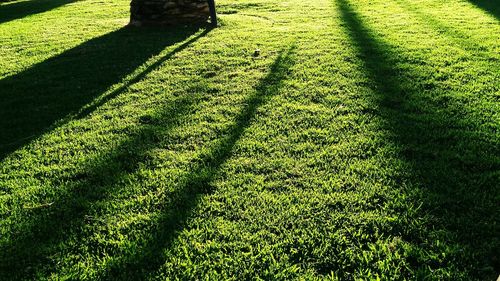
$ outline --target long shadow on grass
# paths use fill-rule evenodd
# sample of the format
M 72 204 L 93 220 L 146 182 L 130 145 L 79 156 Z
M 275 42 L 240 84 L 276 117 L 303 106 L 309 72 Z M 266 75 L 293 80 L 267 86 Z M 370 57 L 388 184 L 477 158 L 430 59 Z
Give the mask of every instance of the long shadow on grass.
M 31 279 L 36 274 L 50 273 L 55 266 L 50 257 L 57 254 L 57 245 L 71 233 L 78 230 L 86 221 L 85 215 L 94 202 L 104 199 L 117 189 L 109 186 L 122 175 L 128 171 L 134 170 L 144 151 L 156 138 L 153 130 L 160 125 L 154 123 L 146 122 L 143 129 L 139 131 L 130 132 L 130 136 L 135 136 L 114 152 L 93 163 L 89 163 L 85 170 L 62 181 L 59 185 L 52 203 L 44 207 L 24 210 L 24 214 L 16 224 L 9 230 L 10 236 L 7 244 L 0 245 L 0 279 L 5 280 Z M 159 37 L 168 36 L 166 40 L 173 44 L 196 32 L 198 28 L 192 27 L 183 31 L 169 32 L 162 30 L 145 29 L 117 31 L 120 35 L 111 35 L 114 43 L 110 45 L 107 40 L 99 40 L 92 44 L 102 43 L 119 49 L 119 45 L 128 42 L 133 43 L 137 40 L 146 40 L 142 43 L 138 41 L 138 52 L 144 51 L 142 58 L 146 59 L 155 54 L 146 52 L 139 47 L 160 52 L 167 44 Z M 180 51 L 209 31 L 205 30 L 187 40 L 171 51 L 163 56 L 124 84 L 107 95 L 102 97 L 79 113 L 81 117 L 122 91 L 129 85 L 137 82 L 159 65 L 176 53 Z M 166 107 L 172 109 L 163 117 L 174 120 L 183 115 L 192 103 L 192 98 L 185 98 L 177 101 Z M 56 68 L 63 76 L 63 69 L 69 67 L 68 61 L 63 60 L 64 68 L 58 68 L 56 62 L 51 62 L 49 69 Z M 138 59 L 134 64 L 142 63 L 142 59 L 126 52 L 115 50 L 123 55 L 127 55 L 129 59 Z M 97 54 L 101 51 L 112 52 L 116 51 L 91 46 L 90 49 Z M 71 58 L 76 51 L 86 49 L 81 46 L 75 50 L 71 50 L 68 54 Z M 88 69 L 95 69 L 94 64 L 87 69 L 76 72 L 90 74 Z M 85 63 L 77 54 L 77 62 Z M 169 126 L 162 124 L 160 128 L 164 129 Z M 94 62 L 99 65 L 106 61 Z M 108 67 L 105 63 L 99 68 Z M 114 54 L 107 54 L 117 58 Z M 99 59 L 104 59 L 100 54 Z M 101 87 L 105 85 L 96 85 Z
M 413 275 L 407 278 L 423 278 L 436 269 L 461 270 L 452 274 L 473 279 L 489 280 L 496 278 L 495 274 L 500 270 L 498 262 L 499 244 L 498 235 L 500 231 L 498 200 L 499 196 L 498 179 L 500 147 L 494 131 L 481 126 L 474 117 L 466 115 L 467 110 L 458 102 L 447 96 L 449 90 L 440 87 L 439 83 L 422 83 L 418 81 L 433 80 L 425 76 L 434 71 L 419 72 L 418 67 L 403 74 L 395 65 L 405 51 L 382 42 L 365 26 L 361 17 L 357 14 L 346 0 L 338 0 L 340 12 L 355 50 L 364 61 L 367 76 L 371 79 L 373 88 L 378 95 L 373 97 L 375 111 L 387 121 L 387 129 L 392 132 L 393 139 L 389 140 L 397 144 L 402 148 L 399 155 L 413 167 L 412 178 L 413 187 L 421 189 L 423 196 L 415 199 L 422 202 L 421 216 L 430 217 L 427 229 L 411 230 L 406 226 L 395 226 L 393 235 L 401 236 L 420 249 L 409 256 L 407 261 Z M 444 250 L 446 256 L 440 256 Z
M 194 26 L 169 30 L 156 28 L 138 28 L 126 27 L 91 40 L 36 65 L 23 72 L 0 80 L 0 148 L 0 160 L 8 154 L 47 131 L 59 121 L 73 114 L 80 116 L 85 115 L 107 100 L 117 95 L 124 87 L 114 91 L 105 97 L 101 96 L 109 87 L 119 82 L 150 58 L 158 54 L 167 47 L 183 41 L 197 32 L 199 28 Z M 162 60 L 167 59 L 207 32 L 206 31 L 182 44 Z M 128 83 L 136 82 L 155 67 L 157 63 Z M 98 97 L 102 98 L 92 104 Z M 89 106 L 82 110 L 85 105 Z
M 169 103 L 158 114 L 143 116 L 144 123 L 129 133 L 130 138 L 108 154 L 87 165 L 85 170 L 66 179 L 61 179 L 62 185 L 54 201 L 49 205 L 34 209 L 27 209 L 17 223 L 11 225 L 9 241 L 0 247 L 0 279 L 18 280 L 50 275 L 57 272 L 57 256 L 66 253 L 78 253 L 79 249 L 71 249 L 67 247 L 84 247 L 87 234 L 81 233 L 87 224 L 93 224 L 100 219 L 88 216 L 96 203 L 109 201 L 112 195 L 123 192 L 124 180 L 128 175 L 133 174 L 147 159 L 147 152 L 159 146 L 163 137 L 184 118 L 188 117 L 204 94 L 203 89 L 195 87 L 182 96 Z M 162 265 L 162 252 L 168 245 L 195 205 L 199 196 L 210 191 L 210 183 L 219 168 L 230 155 L 232 148 L 252 119 L 258 107 L 279 90 L 292 62 L 289 52 L 280 56 L 272 67 L 269 75 L 262 81 L 257 89 L 257 93 L 248 98 L 245 109 L 236 117 L 234 125 L 227 129 L 223 136 L 209 152 L 196 161 L 194 168 L 184 178 L 176 180 L 179 184 L 172 193 L 157 195 L 165 201 L 158 204 L 162 214 L 158 220 L 140 231 L 154 234 L 152 239 L 138 246 L 130 253 L 131 249 L 124 249 L 123 253 L 112 248 L 95 253 L 96 257 L 102 255 L 118 255 L 114 263 L 110 264 L 103 279 L 139 280 Z M 66 243 L 67 239 L 72 239 L 73 243 Z
M 407 0 L 399 0 L 401 7 L 411 12 L 424 24 L 446 36 L 451 45 L 456 45 L 469 52 L 470 56 L 482 56 L 487 60 L 494 61 L 494 58 L 492 58 L 493 52 L 482 46 L 480 42 L 471 38 L 469 34 L 463 32 L 455 26 L 446 23 L 427 12 L 416 4 L 413 3 Z M 474 19 L 468 19 L 472 21 Z
M 0 0 L 0 24 L 17 19 L 23 18 L 27 16 L 45 12 L 56 8 L 76 1 L 77 0 L 32 0 L 9 3 L 11 1 L 3 1 L 7 3 L 2 4 L 2 1 Z
M 280 91 L 290 70 L 294 63 L 294 45 L 287 50 L 281 53 L 271 67 L 267 76 L 261 80 L 254 93 L 246 99 L 244 109 L 236 116 L 234 124 L 225 131 L 223 136 L 210 150 L 187 175 L 173 193 L 169 195 L 169 199 L 159 218 L 155 221 L 154 228 L 150 230 L 153 238 L 138 247 L 131 253 L 117 258 L 110 265 L 104 274 L 103 281 L 112 279 L 119 280 L 143 280 L 154 275 L 165 261 L 164 253 L 170 246 L 177 233 L 181 230 L 192 211 L 201 196 L 208 194 L 213 190 L 212 183 L 221 167 L 231 155 L 234 146 L 241 137 L 245 130 L 251 123 L 257 110 L 269 99 Z
M 491 0 L 468 0 L 468 1 L 484 11 L 500 20 L 500 3 L 499 1 Z
M 171 129 L 176 123 L 190 112 L 196 100 L 195 94 L 183 96 L 164 106 L 164 111 L 161 116 L 143 116 L 144 123 L 137 128 L 132 128 L 128 133 L 129 138 L 112 151 L 101 156 L 93 161 L 89 161 L 81 171 L 61 179 L 55 184 L 57 191 L 47 199 L 52 201 L 47 205 L 42 204 L 33 208 L 24 208 L 16 218 L 16 223 L 10 225 L 8 238 L 6 243 L 0 245 L 0 280 L 33 280 L 42 276 L 48 276 L 57 271 L 57 261 L 52 258 L 62 254 L 62 251 L 79 251 L 68 247 L 78 247 L 85 244 L 85 234 L 80 232 L 89 224 L 94 224 L 100 219 L 92 217 L 90 212 L 95 204 L 106 202 L 110 197 L 122 191 L 125 184 L 121 181 L 128 175 L 136 171 L 141 163 L 146 161 L 146 152 L 155 147 L 161 138 L 161 134 Z M 75 239 L 75 244 L 65 244 L 68 238 Z M 191 89 L 189 93 L 194 93 L 197 89 Z

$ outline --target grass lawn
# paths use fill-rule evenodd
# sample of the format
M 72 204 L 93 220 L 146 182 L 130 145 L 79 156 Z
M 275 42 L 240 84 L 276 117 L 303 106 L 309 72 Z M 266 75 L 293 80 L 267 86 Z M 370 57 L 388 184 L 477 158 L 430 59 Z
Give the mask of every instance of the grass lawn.
M 496 280 L 500 270 L 500 2 L 480 0 L 218 0 L 221 27 L 127 28 L 129 0 L 21 0 L 0 3 L 0 280 L 160 280 L 164 279 L 365 280 Z

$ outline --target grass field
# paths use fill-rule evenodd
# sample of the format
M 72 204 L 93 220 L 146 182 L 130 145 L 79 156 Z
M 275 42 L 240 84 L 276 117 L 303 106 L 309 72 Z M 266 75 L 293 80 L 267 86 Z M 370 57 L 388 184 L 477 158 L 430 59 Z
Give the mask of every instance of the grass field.
M 0 280 L 160 280 L 165 279 L 242 280 L 253 279 L 276 280 L 495 280 L 500 272 L 500 2 L 482 0 L 218 0 L 221 27 L 128 28 L 128 0 L 25 0 L 0 3 Z

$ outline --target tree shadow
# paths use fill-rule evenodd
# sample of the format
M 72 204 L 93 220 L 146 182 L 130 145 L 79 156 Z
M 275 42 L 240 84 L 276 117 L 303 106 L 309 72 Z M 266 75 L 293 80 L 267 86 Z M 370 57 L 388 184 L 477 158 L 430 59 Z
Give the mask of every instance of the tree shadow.
M 446 36 L 451 43 L 458 46 L 464 50 L 468 51 L 471 55 L 484 57 L 485 60 L 494 61 L 492 51 L 482 45 L 482 43 L 477 41 L 468 34 L 463 32 L 455 26 L 446 23 L 427 12 L 410 1 L 406 0 L 399 0 L 398 3 L 405 9 L 413 14 L 424 24 Z
M 31 0 L 9 3 L 11 1 L 3 1 L 7 3 L 2 4 L 2 1 L 0 0 L 0 24 L 32 15 L 45 12 L 56 8 L 77 1 L 75 0 Z
M 96 203 L 106 201 L 115 194 L 123 190 L 123 184 L 119 184 L 120 180 L 137 170 L 140 162 L 145 160 L 145 153 L 153 148 L 158 139 L 158 128 L 163 132 L 170 130 L 178 120 L 188 113 L 195 100 L 193 97 L 185 96 L 166 106 L 164 114 L 161 119 L 147 116 L 147 122 L 135 131 L 129 132 L 130 138 L 120 144 L 117 148 L 95 160 L 85 164 L 84 168 L 75 173 L 59 179 L 60 184 L 54 183 L 57 189 L 51 197 L 43 199 L 51 201 L 48 205 L 43 203 L 38 207 L 23 209 L 21 214 L 17 214 L 16 223 L 10 225 L 7 241 L 0 245 L 0 280 L 33 280 L 45 276 L 49 276 L 57 270 L 57 263 L 51 258 L 58 255 L 60 250 L 59 245 L 69 237 L 77 237 L 78 244 L 84 244 L 85 234 L 78 233 L 85 225 L 95 223 L 96 218 L 89 216 L 90 211 Z
M 468 0 L 469 2 L 473 4 L 477 7 L 483 10 L 497 19 L 500 20 L 500 3 L 499 1 L 489 0 Z
M 30 279 L 50 272 L 56 266 L 50 258 L 57 252 L 57 244 L 65 239 L 65 235 L 87 223 L 85 215 L 94 202 L 104 199 L 114 192 L 118 192 L 117 188 L 112 186 L 110 181 L 117 180 L 129 171 L 133 171 L 143 153 L 151 144 L 156 124 L 145 124 L 143 129 L 133 138 L 123 144 L 115 151 L 106 157 L 88 165 L 84 171 L 65 179 L 66 183 L 60 185 L 53 202 L 45 207 L 25 210 L 24 219 L 10 229 L 10 238 L 7 244 L 0 245 L 0 279 L 9 279 L 13 280 Z M 122 92 L 126 87 L 140 80 L 166 60 L 209 32 L 208 28 L 188 40 L 184 39 L 198 31 L 196 26 L 170 32 L 160 29 L 122 29 L 85 43 L 59 56 L 23 73 L 20 80 L 14 80 L 14 85 L 23 86 L 21 82 L 28 82 L 33 76 L 38 77 L 37 69 L 54 78 L 61 78 L 64 84 L 55 93 L 63 95 L 65 89 L 72 90 L 75 82 L 81 83 L 79 89 L 92 95 L 82 102 L 76 101 L 72 108 L 76 109 L 99 93 L 124 74 L 128 73 L 167 46 L 186 40 L 184 42 L 149 66 L 123 85 L 80 112 L 78 116 L 82 117 L 101 104 Z M 185 98 L 172 104 L 170 112 L 164 116 L 169 120 L 174 120 L 182 116 L 190 106 L 192 100 Z M 42 100 L 53 107 L 68 105 L 67 102 L 59 106 L 58 97 L 49 96 L 55 100 L 47 99 Z M 111 76 L 102 80 L 96 77 L 100 71 L 111 71 Z M 76 71 L 72 71 L 70 67 L 84 64 Z M 49 89 L 44 89 L 43 94 L 52 95 Z M 125 57 L 130 63 L 120 63 Z M 28 85 L 29 89 L 36 89 L 36 85 Z M 89 53 L 93 61 L 85 59 Z M 126 43 L 135 44 L 135 46 L 126 47 Z M 34 103 L 32 107 L 44 106 Z M 162 125 L 162 129 L 167 130 L 168 126 Z M 29 98 L 37 98 L 32 93 Z M 82 74 L 86 79 L 80 81 Z M 127 51 L 119 50 L 124 47 Z M 36 119 L 35 115 L 30 120 Z
M 212 183 L 216 178 L 222 165 L 230 158 L 233 148 L 244 132 L 250 125 L 258 108 L 280 91 L 294 63 L 295 46 L 293 44 L 289 49 L 280 53 L 272 65 L 268 74 L 261 80 L 256 88 L 256 92 L 247 98 L 243 110 L 236 116 L 234 124 L 227 129 L 224 135 L 208 153 L 203 155 L 201 160 L 197 161 L 197 165 L 190 171 L 173 193 L 169 195 L 169 202 L 164 202 L 166 206 L 155 223 L 154 228 L 150 230 L 153 234 L 153 238 L 137 248 L 133 252 L 119 258 L 109 265 L 104 274 L 103 280 L 145 280 L 159 270 L 165 261 L 164 256 L 166 250 L 170 247 L 172 242 L 185 224 L 192 211 L 196 206 L 201 196 L 209 194 L 213 191 Z
M 104 102 L 117 95 L 126 85 L 101 98 L 101 96 L 108 88 L 120 81 L 149 59 L 158 54 L 167 47 L 183 41 L 199 31 L 200 27 L 193 26 L 169 30 L 158 28 L 141 28 L 125 27 L 86 42 L 61 54 L 40 63 L 20 73 L 0 80 L 0 148 L 0 160 L 8 154 L 49 130 L 58 122 L 72 114 L 80 117 L 88 113 Z M 163 59 L 167 59 L 175 53 L 181 50 L 195 40 L 207 33 L 207 29 L 196 37 L 181 45 Z M 127 83 L 134 83 L 158 65 L 160 60 Z M 88 104 L 100 97 L 99 101 L 94 104 Z M 89 106 L 83 109 L 85 105 Z
M 400 236 L 423 252 L 415 252 L 406 258 L 414 275 L 407 278 L 421 279 L 442 268 L 454 268 L 460 271 L 452 274 L 487 280 L 496 278 L 495 274 L 500 270 L 498 258 L 499 246 L 498 236 L 499 231 L 498 210 L 498 179 L 500 147 L 494 136 L 476 117 L 464 115 L 467 111 L 460 103 L 452 101 L 453 97 L 446 96 L 449 89 L 441 88 L 439 81 L 425 82 L 426 76 L 436 70 L 423 71 L 421 65 L 403 70 L 395 67 L 404 55 L 404 50 L 386 43 L 379 39 L 364 23 L 361 16 L 352 8 L 347 0 L 337 0 L 339 10 L 352 44 L 359 58 L 363 59 L 363 66 L 372 88 L 376 95 L 372 97 L 374 107 L 373 111 L 387 122 L 386 129 L 392 133 L 390 141 L 401 147 L 398 155 L 413 167 L 410 176 L 411 186 L 421 191 L 414 199 L 423 205 L 418 213 L 421 218 L 429 218 L 425 229 L 416 229 L 408 232 L 409 226 L 396 225 L 391 235 Z M 421 253 L 430 251 L 431 255 L 425 255 Z M 445 257 L 438 257 L 442 250 Z
M 87 237 L 78 231 L 88 224 L 99 218 L 89 218 L 88 213 L 96 203 L 106 201 L 112 196 L 123 191 L 123 179 L 136 171 L 147 159 L 147 153 L 161 144 L 160 139 L 192 112 L 197 100 L 202 99 L 205 92 L 195 87 L 187 94 L 170 103 L 154 116 L 143 116 L 144 123 L 133 132 L 129 133 L 130 138 L 108 154 L 100 157 L 96 162 L 88 163 L 82 172 L 60 181 L 65 182 L 51 204 L 41 208 L 25 210 L 16 223 L 11 225 L 8 242 L 0 246 L 0 279 L 19 280 L 27 280 L 42 276 L 48 276 L 57 271 L 57 261 L 51 259 L 62 251 L 60 243 L 69 237 L 77 239 L 80 246 Z M 196 206 L 197 198 L 202 194 L 210 192 L 210 183 L 216 174 L 219 168 L 230 155 L 231 149 L 250 123 L 258 107 L 279 90 L 288 72 L 292 62 L 290 52 L 280 55 L 272 67 L 269 74 L 258 86 L 257 93 L 248 98 L 245 109 L 238 115 L 234 123 L 210 151 L 199 160 L 185 178 L 178 180 L 179 184 L 173 192 L 162 196 L 167 198 L 160 204 L 162 215 L 150 229 L 140 231 L 154 232 L 153 239 L 132 250 L 125 249 L 126 254 L 117 258 L 117 262 L 110 264 L 103 280 L 113 279 L 138 280 L 159 267 L 162 262 L 161 250 L 168 246 L 178 230 L 182 227 L 191 210 Z M 108 249 L 107 254 L 114 251 Z

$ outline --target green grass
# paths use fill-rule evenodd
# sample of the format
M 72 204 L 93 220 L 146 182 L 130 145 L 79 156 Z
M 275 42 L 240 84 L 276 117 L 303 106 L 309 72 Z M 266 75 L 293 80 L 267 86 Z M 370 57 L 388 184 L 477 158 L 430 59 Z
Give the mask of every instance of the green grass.
M 493 1 L 385 0 L 219 0 L 220 27 L 127 28 L 129 2 L 125 0 L 25 0 L 0 3 L 0 280 L 60 280 L 230 279 L 451 280 L 494 280 L 500 272 L 500 32 L 499 5 Z M 252 56 L 257 47 L 262 55 Z

